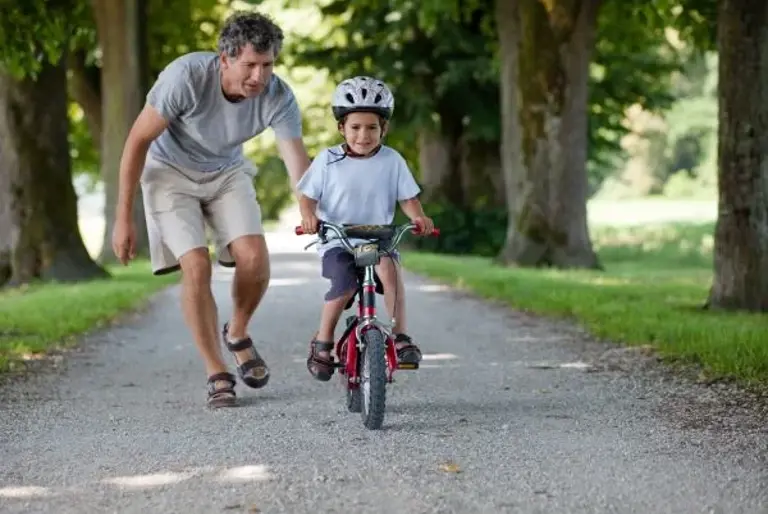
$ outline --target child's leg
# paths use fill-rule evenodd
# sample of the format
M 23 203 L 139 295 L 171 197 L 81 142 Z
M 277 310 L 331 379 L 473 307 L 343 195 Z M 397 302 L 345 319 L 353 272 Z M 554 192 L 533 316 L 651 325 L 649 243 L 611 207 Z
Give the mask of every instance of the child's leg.
M 406 332 L 405 291 L 401 270 L 397 270 L 397 263 L 390 257 L 382 257 L 379 264 L 376 268 L 376 272 L 382 284 L 384 291 L 384 298 L 387 311 L 394 320 L 393 333 L 398 334 Z
M 324 303 L 321 315 L 320 325 L 316 336 L 316 340 L 321 341 L 333 341 L 336 327 L 343 311 L 344 307 L 349 300 L 355 293 L 355 288 L 344 293 L 340 296 Z
M 357 282 L 353 262 L 353 258 L 342 249 L 335 248 L 329 250 L 323 255 L 322 264 L 322 276 L 329 279 L 331 283 L 330 289 L 325 296 L 325 302 L 321 314 L 320 326 L 312 342 L 307 362 L 308 369 L 313 376 L 319 380 L 326 381 L 330 379 L 335 369 L 331 353 L 334 343 L 334 332 L 345 305 L 355 293 L 357 288 Z
M 393 332 L 395 336 L 395 343 L 399 362 L 404 363 L 414 364 L 420 362 L 422 356 L 420 350 L 406 333 L 406 312 L 405 289 L 401 271 L 398 269 L 399 265 L 395 260 L 389 257 L 383 257 L 377 267 L 376 271 L 383 286 L 386 306 L 390 316 L 394 318 Z

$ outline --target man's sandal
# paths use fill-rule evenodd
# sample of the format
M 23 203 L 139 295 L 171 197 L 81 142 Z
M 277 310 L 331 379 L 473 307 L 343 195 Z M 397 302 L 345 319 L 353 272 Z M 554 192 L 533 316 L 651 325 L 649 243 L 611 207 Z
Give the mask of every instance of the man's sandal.
M 268 383 L 270 376 L 269 368 L 266 363 L 254 347 L 252 339 L 247 337 L 235 342 L 230 342 L 228 335 L 229 324 L 225 323 L 222 333 L 224 343 L 229 351 L 234 355 L 237 365 L 238 375 L 243 382 L 250 387 L 255 388 L 259 388 L 263 387 Z M 252 358 L 242 363 L 238 363 L 236 352 L 243 351 L 251 348 Z
M 316 352 L 321 351 L 326 351 L 330 353 L 334 347 L 334 342 L 324 342 L 313 340 L 310 344 L 310 351 L 307 360 L 307 369 L 314 378 L 321 381 L 329 381 L 333 375 L 335 370 L 335 364 L 332 356 L 327 358 L 319 356 Z
M 217 408 L 234 406 L 236 403 L 236 394 L 234 388 L 236 385 L 236 380 L 235 376 L 227 372 L 221 372 L 208 377 L 207 386 L 208 384 L 208 394 L 207 403 L 209 408 Z M 225 382 L 230 384 L 229 386 L 217 387 L 217 382 Z

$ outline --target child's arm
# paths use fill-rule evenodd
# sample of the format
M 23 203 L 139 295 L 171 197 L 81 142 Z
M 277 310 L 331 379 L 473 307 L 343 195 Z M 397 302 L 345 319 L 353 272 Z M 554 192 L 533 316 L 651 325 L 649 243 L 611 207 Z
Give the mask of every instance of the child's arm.
M 424 212 L 421 202 L 417 197 L 416 197 L 400 201 L 399 203 L 402 210 L 411 221 L 420 227 L 422 234 L 430 235 L 434 229 L 434 223 Z
M 318 225 L 318 220 L 316 214 L 317 200 L 310 198 L 305 194 L 301 194 L 299 201 L 299 205 L 302 222 L 302 227 L 305 233 L 313 234 L 317 231 Z

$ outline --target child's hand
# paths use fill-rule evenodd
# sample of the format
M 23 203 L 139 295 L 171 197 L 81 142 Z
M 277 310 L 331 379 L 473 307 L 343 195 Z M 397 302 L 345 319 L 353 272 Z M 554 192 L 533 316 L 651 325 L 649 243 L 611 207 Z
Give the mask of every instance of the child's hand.
M 418 235 L 431 235 L 434 229 L 434 223 L 432 219 L 426 216 L 418 216 L 420 217 L 413 218 L 412 222 L 416 224 L 419 230 Z
M 305 234 L 316 234 L 319 224 L 319 219 L 313 214 L 308 214 L 302 218 L 301 225 L 303 230 Z

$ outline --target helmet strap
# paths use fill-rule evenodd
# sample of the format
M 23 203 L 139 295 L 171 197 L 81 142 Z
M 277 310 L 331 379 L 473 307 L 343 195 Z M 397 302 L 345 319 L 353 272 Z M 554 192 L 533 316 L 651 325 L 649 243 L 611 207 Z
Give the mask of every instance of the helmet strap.
M 367 155 L 359 154 L 353 151 L 346 142 L 342 144 L 343 151 L 344 149 L 345 154 L 351 157 L 359 157 L 357 158 L 366 157 L 371 157 L 375 155 L 381 149 L 382 145 L 381 143 L 368 154 Z

